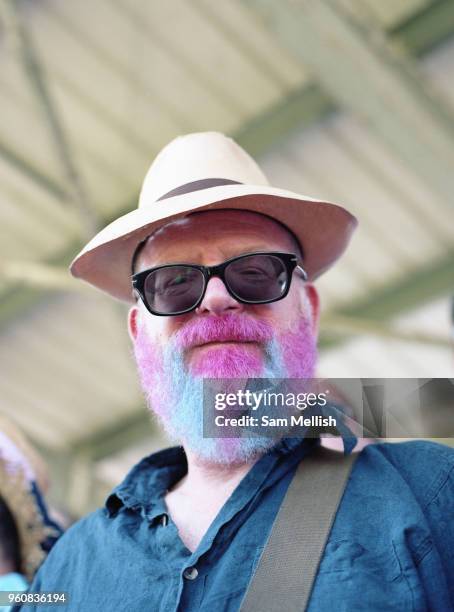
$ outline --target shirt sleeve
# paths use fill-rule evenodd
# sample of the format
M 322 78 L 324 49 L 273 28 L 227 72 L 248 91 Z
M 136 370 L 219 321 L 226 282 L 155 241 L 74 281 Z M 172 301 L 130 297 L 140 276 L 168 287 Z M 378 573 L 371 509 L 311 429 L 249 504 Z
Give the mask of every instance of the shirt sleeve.
M 376 450 L 380 450 L 394 466 L 409 487 L 421 511 L 421 524 L 412 524 L 412 529 L 404 534 L 406 540 L 411 543 L 411 565 L 416 567 L 421 582 L 424 586 L 426 597 L 431 603 L 430 609 L 439 610 L 454 610 L 454 449 L 446 445 L 426 440 L 413 440 L 408 442 L 378 444 Z
M 443 565 L 446 580 L 450 590 L 451 603 L 454 605 L 454 451 L 450 451 L 452 452 L 450 465 L 440 475 L 435 489 L 424 510 L 431 528 L 433 536 L 434 544 L 437 550 Z

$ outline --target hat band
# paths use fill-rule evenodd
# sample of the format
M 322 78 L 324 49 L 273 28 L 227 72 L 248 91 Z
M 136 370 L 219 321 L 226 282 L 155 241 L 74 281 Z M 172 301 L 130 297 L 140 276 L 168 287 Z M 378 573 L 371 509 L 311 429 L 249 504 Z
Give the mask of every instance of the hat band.
M 180 195 L 187 193 L 223 185 L 236 184 L 244 184 L 242 182 L 227 179 L 219 178 L 209 178 L 207 179 L 202 179 L 190 182 L 173 189 L 157 199 L 159 201 L 172 197 Z

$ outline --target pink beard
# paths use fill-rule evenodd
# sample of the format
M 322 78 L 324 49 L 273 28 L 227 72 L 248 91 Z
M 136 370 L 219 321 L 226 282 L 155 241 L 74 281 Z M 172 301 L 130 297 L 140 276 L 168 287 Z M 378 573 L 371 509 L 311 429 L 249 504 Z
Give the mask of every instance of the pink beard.
M 294 330 L 288 330 L 276 337 L 273 328 L 268 323 L 237 315 L 229 315 L 192 321 L 176 333 L 165 350 L 150 341 L 144 326 L 139 327 L 134 349 L 141 383 L 150 410 L 159 418 L 168 434 L 177 442 L 188 446 L 200 459 L 211 463 L 230 464 L 248 461 L 265 452 L 276 442 L 270 438 L 204 438 L 201 425 L 203 413 L 201 390 L 201 378 L 257 378 L 261 377 L 290 378 L 310 378 L 314 377 L 317 358 L 316 337 L 308 320 L 302 317 Z M 219 345 L 203 350 L 201 355 L 194 359 L 189 367 L 184 362 L 184 356 L 191 346 L 214 341 L 242 342 L 238 344 Z

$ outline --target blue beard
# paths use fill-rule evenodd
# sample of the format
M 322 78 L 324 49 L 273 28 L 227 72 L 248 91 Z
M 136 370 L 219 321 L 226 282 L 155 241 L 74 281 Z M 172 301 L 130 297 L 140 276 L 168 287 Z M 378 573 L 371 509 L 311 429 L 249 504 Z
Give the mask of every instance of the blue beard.
M 179 444 L 183 444 L 196 455 L 198 459 L 204 462 L 222 464 L 245 463 L 263 454 L 276 444 L 277 440 L 269 437 L 258 436 L 244 429 L 242 436 L 231 439 L 220 437 L 216 438 L 204 437 L 204 382 L 202 378 L 195 377 L 188 372 L 184 362 L 182 352 L 171 343 L 165 348 L 163 359 L 164 379 L 172 381 L 172 390 L 170 395 L 172 399 L 170 409 L 166 410 L 165 418 L 159 417 L 169 437 Z M 262 377 L 274 379 L 285 378 L 286 373 L 283 364 L 282 353 L 276 340 L 273 339 L 265 345 L 265 360 Z M 246 371 L 242 377 L 249 378 Z M 214 411 L 214 405 L 210 405 L 209 409 Z

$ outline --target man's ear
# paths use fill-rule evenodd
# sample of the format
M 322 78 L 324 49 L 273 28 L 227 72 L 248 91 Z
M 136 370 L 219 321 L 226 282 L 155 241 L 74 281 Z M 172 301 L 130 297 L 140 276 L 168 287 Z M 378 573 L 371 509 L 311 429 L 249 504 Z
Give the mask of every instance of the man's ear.
M 139 309 L 137 305 L 133 305 L 130 309 L 128 313 L 128 332 L 131 339 L 134 342 L 137 337 L 138 331 L 138 325 Z
M 313 327 L 313 331 L 317 333 L 318 329 L 320 312 L 320 304 L 319 295 L 315 287 L 312 283 L 306 283 L 305 288 L 308 299 L 310 306 L 312 317 Z

